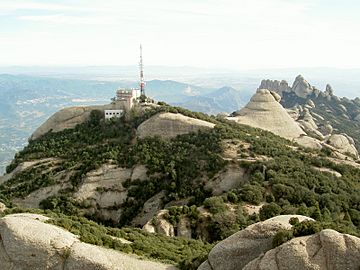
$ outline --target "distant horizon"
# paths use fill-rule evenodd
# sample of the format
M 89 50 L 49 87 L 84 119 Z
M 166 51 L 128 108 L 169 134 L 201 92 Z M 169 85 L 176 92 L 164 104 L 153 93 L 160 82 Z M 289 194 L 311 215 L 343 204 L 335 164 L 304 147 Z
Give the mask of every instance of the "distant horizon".
M 355 98 L 359 96 L 358 91 L 360 87 L 360 68 L 346 68 L 348 69 L 326 67 L 288 68 L 257 69 L 243 70 L 229 70 L 182 66 L 170 66 L 150 65 L 145 67 L 145 81 L 158 80 L 169 80 L 202 87 L 220 88 L 224 86 L 229 86 L 241 91 L 254 92 L 263 79 L 278 80 L 286 80 L 291 86 L 296 76 L 301 75 L 312 85 L 323 91 L 328 83 L 335 89 L 335 94 L 341 97 Z M 109 82 L 125 81 L 133 83 L 139 81 L 139 70 L 137 65 L 110 65 L 106 66 L 20 66 L 0 67 L 0 75 L 19 75 L 48 78 L 76 80 L 87 80 Z

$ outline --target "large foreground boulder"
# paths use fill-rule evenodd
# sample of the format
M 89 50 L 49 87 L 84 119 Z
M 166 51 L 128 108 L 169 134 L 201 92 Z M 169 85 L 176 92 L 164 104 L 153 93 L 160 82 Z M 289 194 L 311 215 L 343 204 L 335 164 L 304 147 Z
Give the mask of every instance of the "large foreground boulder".
M 149 136 L 159 136 L 163 138 L 170 138 L 178 136 L 176 135 L 186 134 L 192 132 L 196 132 L 200 130 L 204 130 L 214 128 L 215 124 L 205 121 L 185 116 L 181 114 L 177 113 L 160 113 L 156 115 L 145 121 L 138 127 L 137 131 L 138 137 L 143 138 Z
M 312 220 L 309 218 L 304 216 L 294 215 L 284 215 L 282 216 L 278 216 L 249 226 L 245 229 L 236 233 L 218 244 L 211 250 L 208 257 L 208 261 L 204 262 L 199 268 L 199 270 L 238 270 L 243 268 L 251 261 L 255 259 L 260 255 L 272 249 L 272 244 L 273 238 L 278 231 L 284 229 L 290 229 L 291 227 L 289 220 L 293 217 L 298 217 L 300 222 L 306 220 Z
M 360 239 L 354 236 L 339 233 L 333 230 L 326 229 L 317 234 L 309 236 L 296 238 L 276 248 L 269 251 L 264 255 L 259 257 L 251 262 L 242 269 L 246 270 L 273 270 L 288 269 L 311 270 L 358 270 L 360 267 Z
M 29 214 L 16 214 L 6 216 L 0 220 L 0 270 L 40 270 L 44 269 L 61 270 L 76 270 L 80 269 L 93 270 L 138 270 L 142 269 L 157 270 L 172 270 L 177 269 L 173 266 L 167 265 L 155 262 L 143 260 L 135 256 L 104 248 L 80 242 L 76 236 L 56 226 L 44 223 L 48 218 L 41 215 Z

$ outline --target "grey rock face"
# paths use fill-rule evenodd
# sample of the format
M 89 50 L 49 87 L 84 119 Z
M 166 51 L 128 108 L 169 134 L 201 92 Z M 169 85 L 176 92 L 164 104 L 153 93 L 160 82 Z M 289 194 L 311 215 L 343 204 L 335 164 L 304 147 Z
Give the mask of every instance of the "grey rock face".
M 300 76 L 297 76 L 292 86 L 292 91 L 295 92 L 296 95 L 303 98 L 306 98 L 314 92 L 314 88 L 305 80 L 303 76 L 299 75 Z
M 206 261 L 198 270 L 205 270 L 209 269 L 216 270 L 236 270 L 241 269 L 251 261 L 272 248 L 272 239 L 277 232 L 282 229 L 290 229 L 291 227 L 289 221 L 291 217 L 298 217 L 300 221 L 305 220 L 310 218 L 304 216 L 290 215 L 283 216 L 278 216 L 265 221 L 254 224 L 222 241 L 213 248 L 209 254 L 207 263 Z
M 251 262 L 242 269 L 246 270 L 269 270 L 290 269 L 313 270 L 317 269 L 322 270 L 358 270 L 360 266 L 360 239 L 353 236 L 339 233 L 333 230 L 324 230 L 317 234 L 309 236 L 296 238 L 276 248 L 269 251 L 263 256 L 259 257 Z
M 280 81 L 276 80 L 262 80 L 260 85 L 258 89 L 267 89 L 276 93 L 282 96 L 284 92 L 290 92 L 291 90 L 291 88 L 285 80 Z

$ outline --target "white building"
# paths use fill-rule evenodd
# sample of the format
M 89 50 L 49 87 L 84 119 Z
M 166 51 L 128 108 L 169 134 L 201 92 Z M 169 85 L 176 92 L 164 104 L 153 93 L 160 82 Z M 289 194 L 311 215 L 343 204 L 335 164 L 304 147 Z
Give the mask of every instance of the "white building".
M 123 114 L 124 111 L 122 110 L 106 110 L 104 111 L 105 115 L 105 119 L 110 119 L 116 117 L 116 118 L 120 118 Z
M 140 89 L 133 88 L 131 89 L 121 89 L 117 90 L 116 95 L 116 101 L 121 102 L 126 104 L 127 109 L 131 109 L 135 101 L 139 98 L 141 94 Z

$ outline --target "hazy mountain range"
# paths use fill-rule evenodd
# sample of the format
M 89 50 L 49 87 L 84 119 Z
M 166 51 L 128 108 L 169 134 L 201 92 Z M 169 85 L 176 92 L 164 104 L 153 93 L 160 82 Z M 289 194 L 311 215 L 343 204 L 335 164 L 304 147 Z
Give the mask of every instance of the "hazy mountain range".
M 136 87 L 137 83 L 123 80 L 114 82 L 110 81 L 82 80 L 39 77 L 23 75 L 0 75 L 0 91 L 1 95 L 0 104 L 0 173 L 3 173 L 5 167 L 16 152 L 26 146 L 28 138 L 35 129 L 51 115 L 62 108 L 71 106 L 109 103 L 118 87 Z M 231 112 L 237 109 L 249 98 L 247 94 L 242 96 L 241 92 L 229 87 L 219 89 L 208 87 L 202 87 L 170 80 L 153 80 L 147 82 L 147 95 L 155 99 L 182 106 L 192 110 L 216 114 L 220 112 Z

